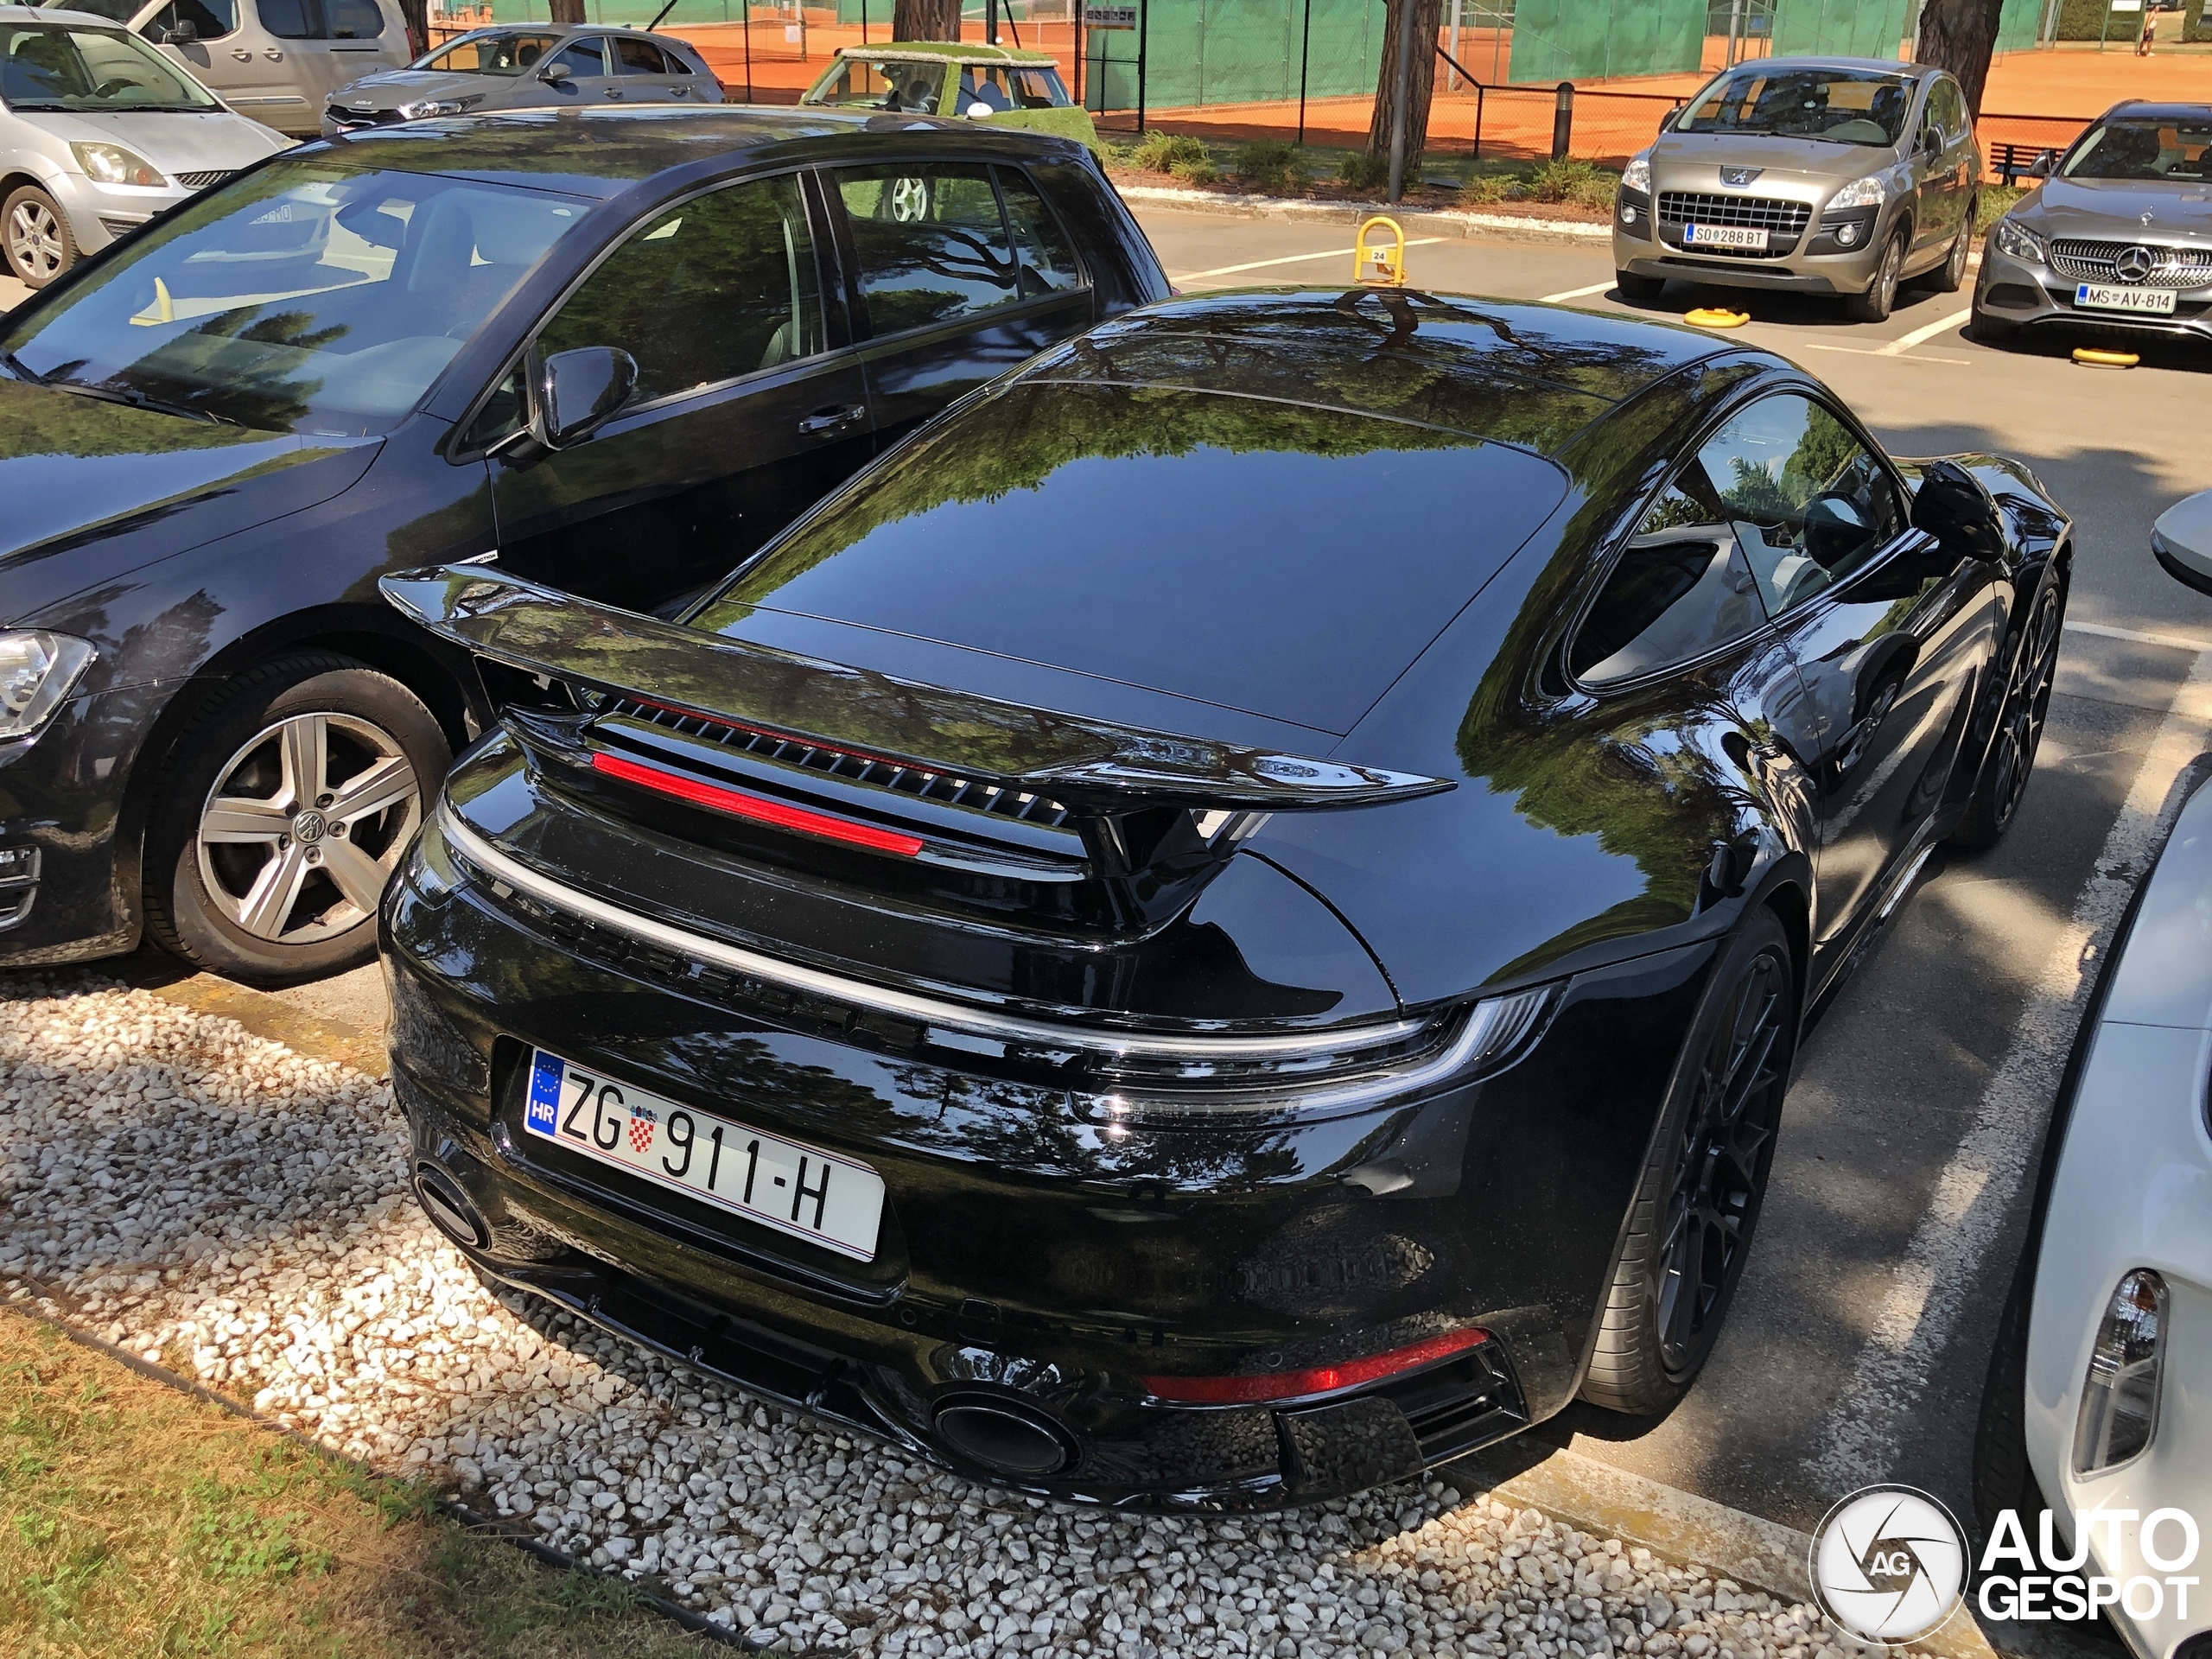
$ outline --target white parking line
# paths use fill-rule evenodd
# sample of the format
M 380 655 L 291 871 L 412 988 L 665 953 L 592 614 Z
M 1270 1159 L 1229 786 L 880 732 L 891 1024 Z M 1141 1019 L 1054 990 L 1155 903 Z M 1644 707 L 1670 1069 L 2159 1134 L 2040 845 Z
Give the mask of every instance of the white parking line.
M 1344 248 L 1279 257 L 1170 276 L 1171 283 L 1182 283 L 1315 260 L 1352 257 L 1359 251 L 1357 248 Z M 1408 239 L 1405 245 L 1408 248 L 1433 245 L 1447 239 L 1441 237 Z
M 1979 1269 L 2005 1225 L 2013 1199 L 2027 1179 L 2099 960 L 2138 880 L 2180 806 L 2174 785 L 2202 748 L 2212 718 L 2212 653 L 2198 657 L 2149 747 L 2118 817 L 2019 1015 L 2005 1057 L 1986 1086 L 1973 1122 L 1942 1173 L 1872 1322 L 1870 1335 L 1823 1425 L 1820 1450 L 1807 1461 L 1817 1491 L 1833 1497 L 1892 1475 L 1891 1459 L 1915 1418 L 1923 1395 L 1968 1301 L 2001 1294 L 2001 1282 L 1986 1282 Z
M 2136 643 L 2199 652 L 2212 652 L 2212 642 L 2171 634 L 2150 632 L 2090 622 L 2069 620 L 2063 625 L 2067 631 Z
M 1607 292 L 1616 285 L 1615 279 L 1609 279 L 1600 283 L 1558 293 L 1540 296 L 1540 302 L 1554 303 Z
M 1937 321 L 1912 331 L 1880 348 L 1878 354 L 1895 357 L 1903 355 L 1912 348 L 1950 330 L 1961 327 L 1971 320 L 1972 311 L 1968 308 L 1949 315 Z

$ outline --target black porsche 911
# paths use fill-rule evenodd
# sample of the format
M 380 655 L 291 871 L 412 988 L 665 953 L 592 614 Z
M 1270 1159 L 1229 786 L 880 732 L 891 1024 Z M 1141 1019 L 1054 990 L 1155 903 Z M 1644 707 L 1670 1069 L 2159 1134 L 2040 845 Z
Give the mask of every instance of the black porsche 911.
M 973 396 L 830 498 L 676 623 L 582 601 L 480 564 L 386 578 L 395 604 L 541 696 L 465 755 L 384 905 L 396 1087 L 412 1123 L 418 1196 L 480 1268 L 755 1390 L 1029 1491 L 1117 1503 L 1230 1507 L 1300 1502 L 1409 1474 L 1584 1400 L 1643 1414 L 1677 1399 L 1707 1357 L 1746 1256 L 1800 1033 L 1938 840 L 1988 846 L 2015 817 L 2044 721 L 2069 580 L 2070 524 L 2024 468 L 1988 457 L 1894 463 L 1821 385 L 1777 357 L 1681 329 L 1529 305 L 1365 291 L 1217 295 L 1149 307 L 1079 336 Z

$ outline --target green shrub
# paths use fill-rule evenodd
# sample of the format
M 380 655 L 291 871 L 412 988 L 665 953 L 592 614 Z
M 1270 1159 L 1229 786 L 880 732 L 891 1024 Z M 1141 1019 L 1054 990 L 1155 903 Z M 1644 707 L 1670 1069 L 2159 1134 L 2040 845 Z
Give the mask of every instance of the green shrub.
M 1247 144 L 1236 152 L 1232 163 L 1235 172 L 1267 192 L 1278 194 L 1304 193 L 1311 182 L 1310 173 L 1301 151 L 1290 144 L 1276 142 L 1262 142 Z
M 1532 169 L 1526 184 L 1526 194 L 1536 201 L 1555 203 L 1573 200 L 1577 191 L 1585 188 L 1599 175 L 1590 162 L 1572 157 L 1560 160 L 1542 162 Z
M 1479 206 L 1493 204 L 1515 198 L 1519 193 L 1518 188 L 1510 179 L 1493 175 L 1483 175 L 1471 179 L 1463 189 L 1462 200 L 1469 204 Z
M 1219 170 L 1209 157 L 1194 160 L 1176 161 L 1167 168 L 1171 175 L 1185 182 L 1196 185 L 1211 184 L 1217 181 L 1220 175 Z
M 1375 192 L 1387 189 L 1389 177 L 1389 161 L 1387 154 L 1359 150 L 1349 156 L 1341 166 L 1339 176 L 1343 182 L 1355 190 Z
M 1140 169 L 1164 173 L 1174 173 L 1179 165 L 1211 165 L 1211 155 L 1203 141 L 1194 137 L 1154 131 L 1145 134 L 1127 154 L 1128 165 Z

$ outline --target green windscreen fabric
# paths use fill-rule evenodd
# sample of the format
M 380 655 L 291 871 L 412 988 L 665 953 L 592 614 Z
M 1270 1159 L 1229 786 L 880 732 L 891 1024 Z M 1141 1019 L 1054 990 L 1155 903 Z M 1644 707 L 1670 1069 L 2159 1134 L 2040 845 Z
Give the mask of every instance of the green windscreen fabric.
M 1695 71 L 1700 66 L 1707 16 L 1707 0 L 1518 0 L 1513 16 L 1510 79 L 1515 83 L 1535 83 Z
M 1312 0 L 1309 49 L 1306 0 L 1153 0 L 1142 37 L 1145 67 L 1145 102 L 1147 109 L 1294 100 L 1299 96 L 1301 52 L 1307 53 L 1306 87 L 1309 98 L 1371 94 L 1378 75 L 1385 15 L 1385 0 Z M 1138 29 L 1087 31 L 1086 102 L 1093 111 L 1133 109 L 1137 102 Z
M 1779 0 L 1774 23 L 1773 55 L 1853 56 L 1894 61 L 1899 57 L 1909 0 Z
M 2044 10 L 2045 0 L 2003 0 L 1993 51 L 1999 54 L 2031 49 L 2037 43 Z

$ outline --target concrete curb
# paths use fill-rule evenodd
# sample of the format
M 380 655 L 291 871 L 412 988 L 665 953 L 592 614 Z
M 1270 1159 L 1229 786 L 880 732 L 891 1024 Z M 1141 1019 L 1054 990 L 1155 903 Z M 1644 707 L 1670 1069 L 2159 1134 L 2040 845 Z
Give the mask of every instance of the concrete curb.
M 1254 195 L 1230 196 L 1193 189 L 1117 184 L 1120 195 L 1131 205 L 1231 217 L 1299 223 L 1356 224 L 1375 213 L 1390 211 L 1381 204 L 1359 204 Z M 1580 244 L 1610 242 L 1611 225 L 1459 211 L 1402 209 L 1389 213 L 1408 233 L 1443 234 L 1465 239 L 1477 238 Z
M 1796 1601 L 1811 1601 L 1810 1538 L 1799 1531 L 1524 1436 L 1467 1459 L 1452 1471 L 1466 1483 L 1592 1533 L 1642 1545 L 1661 1557 Z M 1964 1606 L 1942 1629 L 1909 1645 L 1910 1650 L 1942 1659 L 1996 1659 L 1996 1652 Z M 1838 1634 L 1834 1639 L 1848 1651 L 1880 1652 Z

